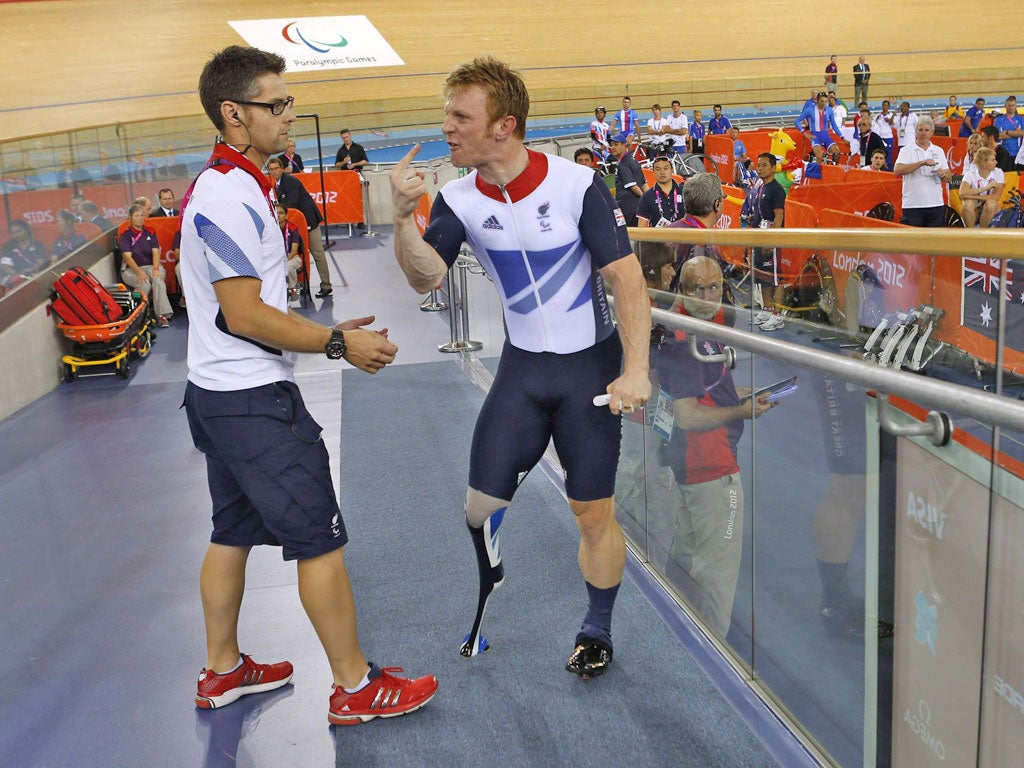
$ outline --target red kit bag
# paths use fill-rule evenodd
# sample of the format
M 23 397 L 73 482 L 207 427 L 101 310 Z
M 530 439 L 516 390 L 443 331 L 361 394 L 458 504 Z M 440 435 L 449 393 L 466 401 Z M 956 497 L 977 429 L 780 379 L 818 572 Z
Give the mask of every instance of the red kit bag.
M 73 267 L 61 275 L 53 285 L 57 295 L 52 304 L 53 310 L 64 323 L 70 325 L 100 325 L 114 322 L 122 317 L 122 309 L 107 289 L 103 287 L 93 275 L 81 267 Z

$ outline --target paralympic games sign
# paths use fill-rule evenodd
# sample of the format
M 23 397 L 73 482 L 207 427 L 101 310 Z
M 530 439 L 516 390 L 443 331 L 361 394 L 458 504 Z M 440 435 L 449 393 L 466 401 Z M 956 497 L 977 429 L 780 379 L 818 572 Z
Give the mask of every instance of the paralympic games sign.
M 404 62 L 365 16 L 312 17 L 235 21 L 227 22 L 249 45 L 281 55 L 285 59 L 289 72 L 404 65 Z

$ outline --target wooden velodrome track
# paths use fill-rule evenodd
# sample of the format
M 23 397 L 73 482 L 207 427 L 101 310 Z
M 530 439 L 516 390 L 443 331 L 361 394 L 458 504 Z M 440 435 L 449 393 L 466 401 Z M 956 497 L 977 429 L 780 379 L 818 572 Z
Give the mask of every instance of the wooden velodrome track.
M 0 3 L 0 22 L 7 35 L 1 54 L 5 84 L 0 111 L 0 140 L 86 127 L 201 113 L 195 91 L 199 71 L 211 51 L 242 42 L 227 20 L 365 14 L 405 62 L 405 66 L 293 74 L 286 77 L 300 107 L 304 104 L 369 104 L 386 113 L 389 100 L 421 101 L 429 114 L 445 75 L 455 64 L 489 52 L 523 69 L 535 100 L 556 97 L 566 89 L 584 89 L 580 113 L 588 115 L 596 98 L 617 107 L 617 96 L 636 83 L 661 83 L 660 93 L 674 93 L 673 83 L 703 82 L 702 97 L 712 97 L 769 75 L 793 87 L 792 93 L 777 92 L 779 102 L 820 83 L 829 54 L 839 55 L 840 93 L 852 96 L 851 69 L 858 55 L 865 55 L 874 75 L 872 100 L 901 93 L 884 89 L 887 73 L 900 73 L 901 85 L 924 77 L 937 84 L 932 96 L 957 92 L 968 98 L 980 85 L 971 68 L 986 67 L 1009 92 L 1024 91 L 1024 2 L 999 3 L 983 11 L 953 0 L 900 4 L 870 0 L 825 11 L 819 2 L 752 0 L 702 4 L 671 2 L 640 3 L 633 11 L 609 0 L 583 2 L 464 0 L 367 0 L 361 4 L 268 0 L 127 3 L 122 0 L 49 0 Z M 646 112 L 646 101 L 633 105 Z

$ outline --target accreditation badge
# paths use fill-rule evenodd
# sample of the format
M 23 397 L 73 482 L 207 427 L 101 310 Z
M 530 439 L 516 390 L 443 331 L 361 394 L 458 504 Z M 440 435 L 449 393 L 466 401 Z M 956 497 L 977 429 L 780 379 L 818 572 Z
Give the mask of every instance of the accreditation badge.
M 652 424 L 652 429 L 659 437 L 667 442 L 671 440 L 672 433 L 674 428 L 674 421 L 673 400 L 664 390 L 659 389 L 658 397 Z

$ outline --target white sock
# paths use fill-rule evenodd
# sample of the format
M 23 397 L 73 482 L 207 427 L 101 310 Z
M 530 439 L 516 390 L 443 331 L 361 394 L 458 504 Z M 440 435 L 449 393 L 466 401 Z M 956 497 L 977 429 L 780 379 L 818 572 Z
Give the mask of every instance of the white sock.
M 238 663 L 231 669 L 225 672 L 214 672 L 214 674 L 221 675 L 225 675 L 230 674 L 240 668 L 244 664 L 244 660 L 240 656 Z
M 367 673 L 357 686 L 353 688 L 342 687 L 344 691 L 349 694 L 354 694 L 365 688 L 370 682 L 370 673 L 373 668 L 369 666 Z

